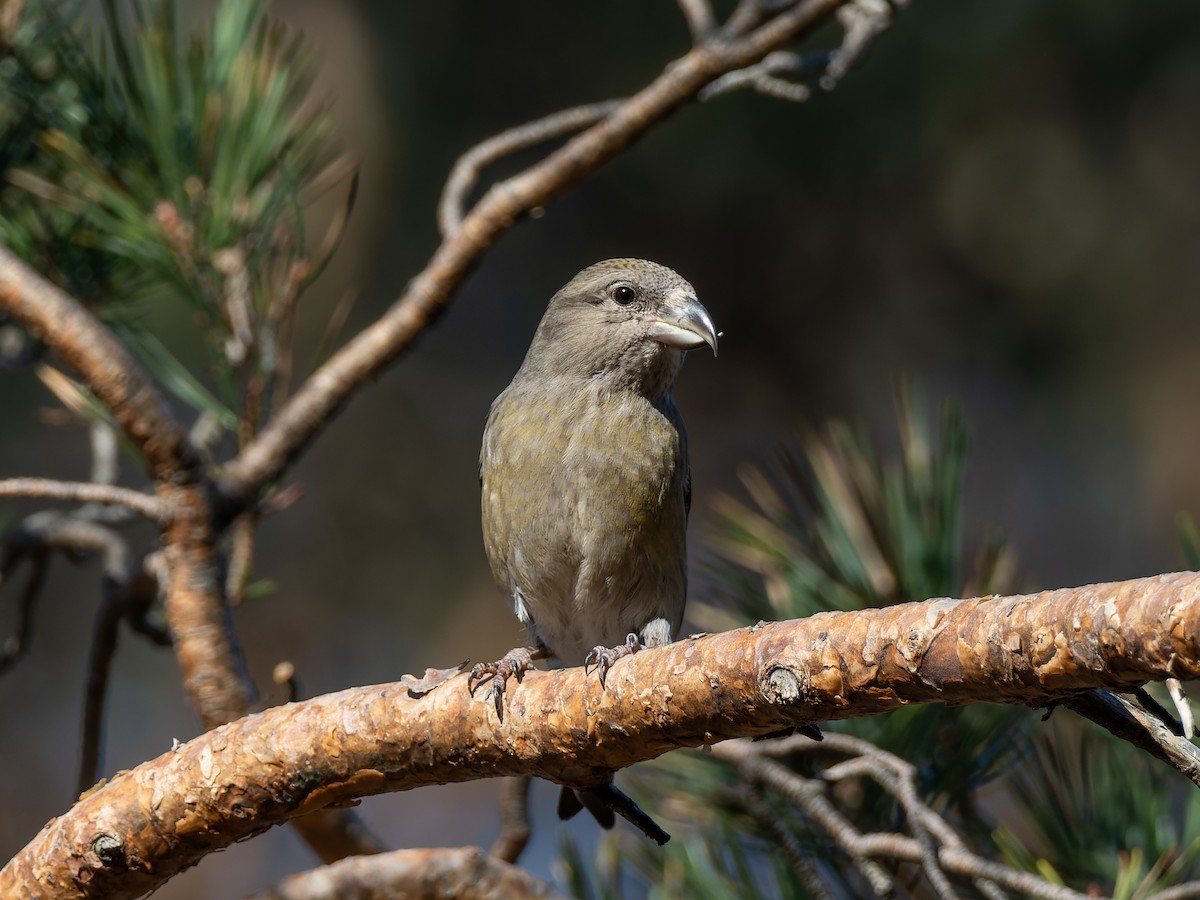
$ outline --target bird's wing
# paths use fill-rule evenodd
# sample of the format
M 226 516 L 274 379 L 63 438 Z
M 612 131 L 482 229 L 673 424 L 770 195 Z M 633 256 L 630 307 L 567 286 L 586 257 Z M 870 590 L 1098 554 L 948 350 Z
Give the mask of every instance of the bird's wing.
M 688 448 L 688 440 L 687 431 L 681 414 L 672 399 L 668 395 L 662 408 L 664 413 L 678 432 L 680 441 L 680 454 L 683 465 L 683 484 L 685 523 L 689 517 L 692 500 L 692 478 Z

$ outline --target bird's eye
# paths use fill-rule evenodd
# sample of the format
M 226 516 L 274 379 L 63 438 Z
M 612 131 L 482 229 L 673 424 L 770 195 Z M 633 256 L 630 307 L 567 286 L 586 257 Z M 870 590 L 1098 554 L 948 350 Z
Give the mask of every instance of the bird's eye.
M 632 288 L 625 285 L 618 285 L 612 292 L 612 296 L 615 301 L 622 305 L 627 305 L 633 302 L 636 298 L 636 293 Z

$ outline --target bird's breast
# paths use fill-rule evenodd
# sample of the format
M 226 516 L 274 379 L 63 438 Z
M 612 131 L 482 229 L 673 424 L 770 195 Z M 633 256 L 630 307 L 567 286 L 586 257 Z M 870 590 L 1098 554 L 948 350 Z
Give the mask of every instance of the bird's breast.
M 570 474 L 564 485 L 573 501 L 576 523 L 580 533 L 635 543 L 646 530 L 658 527 L 673 505 L 682 503 L 682 446 L 679 431 L 663 412 L 636 394 L 611 397 L 595 398 L 581 409 L 578 419 L 569 426 L 570 433 L 562 463 L 563 471 Z
M 525 396 L 516 391 L 498 400 L 486 430 L 482 458 L 484 536 L 493 570 L 503 591 L 520 598 L 542 635 L 563 659 L 574 656 L 568 649 L 624 635 L 667 613 L 677 620 L 686 590 L 685 561 L 686 510 L 684 496 L 687 465 L 683 433 L 672 408 L 661 409 L 640 396 L 590 392 L 559 393 L 543 391 Z

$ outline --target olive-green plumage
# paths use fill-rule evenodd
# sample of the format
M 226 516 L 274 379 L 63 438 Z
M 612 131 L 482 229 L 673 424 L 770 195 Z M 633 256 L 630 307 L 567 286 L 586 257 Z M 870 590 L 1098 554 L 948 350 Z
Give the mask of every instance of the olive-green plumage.
M 686 522 L 690 498 L 690 476 L 684 423 L 670 396 L 686 350 L 708 343 L 716 352 L 716 332 L 690 285 L 672 270 L 643 260 L 614 259 L 584 269 L 552 298 L 519 372 L 490 408 L 481 451 L 482 519 L 486 549 L 496 581 L 535 643 L 569 665 L 580 664 L 594 647 L 620 645 L 631 632 L 649 647 L 671 642 L 680 626 L 686 594 Z

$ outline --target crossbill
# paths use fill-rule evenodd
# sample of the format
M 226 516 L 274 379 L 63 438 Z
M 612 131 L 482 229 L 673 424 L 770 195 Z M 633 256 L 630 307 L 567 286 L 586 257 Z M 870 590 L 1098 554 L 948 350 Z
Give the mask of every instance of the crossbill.
M 671 269 L 642 259 L 611 259 L 584 269 L 552 297 L 517 375 L 491 406 L 481 448 L 482 522 L 485 547 L 497 585 L 528 632 L 531 646 L 512 651 L 498 662 L 475 667 L 472 687 L 492 679 L 492 693 L 501 716 L 506 679 L 520 676 L 534 658 L 556 658 L 564 665 L 595 664 L 602 681 L 614 660 L 643 647 L 670 643 L 680 627 L 686 598 L 686 523 L 692 494 L 685 425 L 670 393 L 688 350 L 708 344 L 716 353 L 718 333 L 691 285 Z

